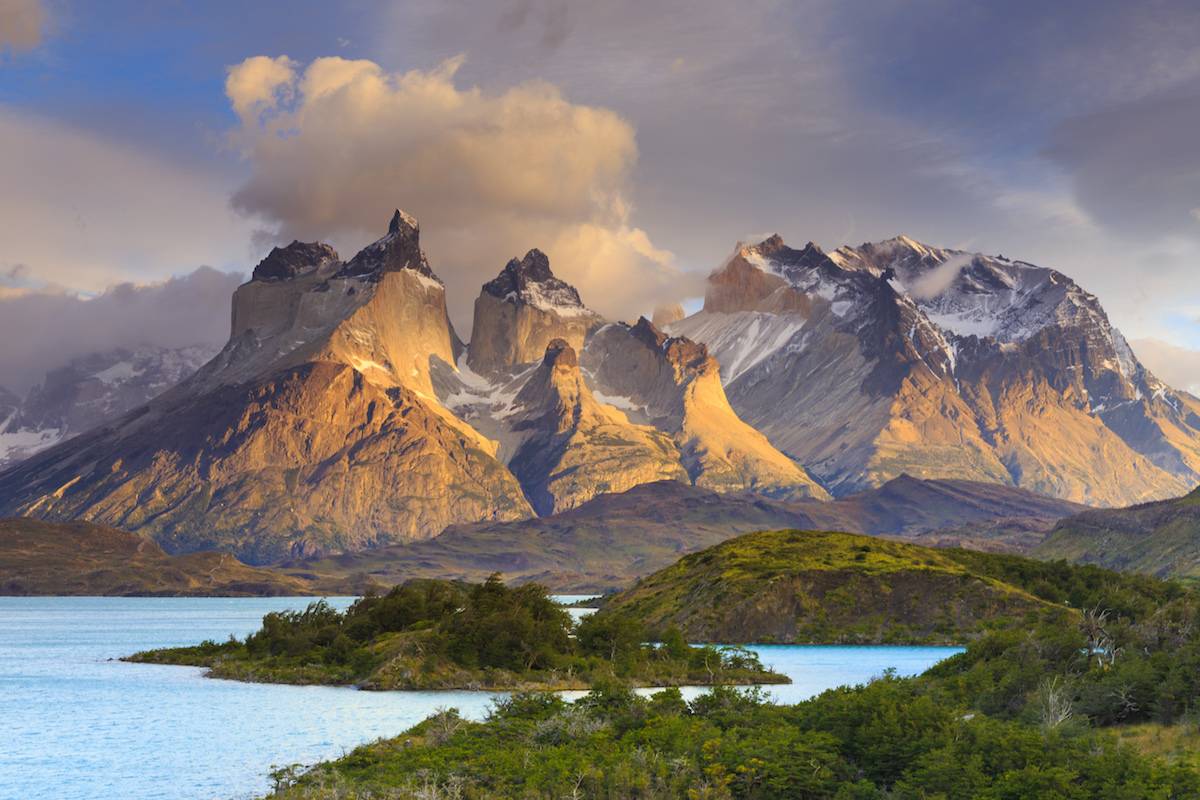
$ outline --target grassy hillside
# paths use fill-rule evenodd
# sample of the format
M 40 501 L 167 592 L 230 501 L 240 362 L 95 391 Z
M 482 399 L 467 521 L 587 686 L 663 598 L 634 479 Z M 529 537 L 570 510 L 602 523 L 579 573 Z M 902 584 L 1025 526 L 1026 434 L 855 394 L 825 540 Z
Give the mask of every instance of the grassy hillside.
M 253 596 L 314 594 L 319 589 L 308 580 L 246 565 L 231 555 L 211 551 L 171 557 L 149 539 L 108 527 L 85 522 L 56 523 L 16 518 L 0 520 L 0 595 L 130 595 Z
M 1123 509 L 1092 510 L 1062 520 L 1043 543 L 1035 549 L 1035 555 L 1044 558 L 1061 558 L 1076 562 L 1098 564 L 1115 570 L 1139 572 L 1164 577 L 1200 578 L 1200 487 L 1186 496 L 1171 500 L 1144 504 Z
M 1017 556 L 928 548 L 907 543 L 840 533 L 788 530 L 748 534 L 686 557 L 609 599 L 604 609 L 642 619 L 651 631 L 677 626 L 691 641 L 831 643 L 903 643 L 966 642 L 992 627 L 1028 623 L 1047 611 L 1062 611 L 1086 601 L 1097 584 L 1126 585 L 1134 595 L 1149 591 L 1137 577 L 1122 578 L 1104 570 L 1043 563 Z

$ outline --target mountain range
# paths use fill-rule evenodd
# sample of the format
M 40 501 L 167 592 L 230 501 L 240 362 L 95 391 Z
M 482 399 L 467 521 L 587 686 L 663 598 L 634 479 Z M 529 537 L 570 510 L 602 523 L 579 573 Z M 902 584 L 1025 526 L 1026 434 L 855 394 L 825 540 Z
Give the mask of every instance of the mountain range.
M 364 550 L 433 537 L 454 525 L 493 525 L 566 513 L 604 496 L 663 481 L 772 502 L 813 504 L 884 485 L 900 476 L 998 484 L 1088 505 L 1114 505 L 1181 494 L 1200 478 L 1200 401 L 1166 387 L 1141 366 L 1094 298 L 1060 273 L 1021 262 L 928 247 L 906 238 L 825 253 L 813 244 L 793 251 L 777 236 L 739 250 L 710 276 L 703 310 L 683 318 L 676 307 L 630 323 L 606 320 L 552 270 L 547 256 L 536 249 L 509 261 L 479 291 L 469 344 L 460 339 L 446 312 L 446 290 L 422 250 L 417 221 L 397 209 L 385 235 L 345 261 L 327 244 L 295 242 L 272 250 L 234 295 L 230 338 L 222 350 L 174 387 L 91 430 L 32 455 L 0 472 L 0 515 L 87 520 L 149 536 L 171 554 L 220 549 L 254 564 Z
M 722 542 L 741 533 L 794 527 L 842 531 L 903 540 L 924 545 L 963 542 L 956 535 L 951 542 L 942 542 L 944 529 L 971 529 L 971 545 L 988 549 L 1021 550 L 993 531 L 1016 526 L 1039 532 L 1031 538 L 1038 543 L 1060 518 L 1079 512 L 1083 507 L 1013 487 L 963 481 L 922 480 L 901 476 L 880 487 L 828 502 L 814 499 L 784 500 L 748 493 L 721 493 L 675 480 L 642 484 L 624 492 L 600 495 L 573 509 L 552 515 L 507 522 L 481 522 L 451 526 L 433 539 L 405 542 L 368 550 L 291 560 L 277 568 L 291 576 L 318 586 L 396 584 L 415 577 L 479 581 L 498 571 L 510 582 L 538 582 L 562 592 L 604 592 L 629 585 L 636 579 L 673 563 L 681 556 Z
M 1123 505 L 1184 494 L 1200 481 L 1200 400 L 1164 385 L 1141 364 L 1095 298 L 1062 273 L 1021 261 L 930 247 L 905 237 L 825 253 L 812 242 L 796 251 L 774 235 L 758 244 L 743 246 L 710 276 L 703 311 L 666 326 L 669 332 L 706 344 L 721 365 L 722 379 L 734 410 L 837 494 L 877 485 L 900 474 L 997 482 L 1091 505 Z
M 49 370 L 41 382 L 22 398 L 0 386 L 0 469 L 90 429 L 142 405 L 194 372 L 214 355 L 219 348 L 201 343 L 186 347 L 171 348 L 148 345 L 103 351 L 72 359 L 65 365 Z

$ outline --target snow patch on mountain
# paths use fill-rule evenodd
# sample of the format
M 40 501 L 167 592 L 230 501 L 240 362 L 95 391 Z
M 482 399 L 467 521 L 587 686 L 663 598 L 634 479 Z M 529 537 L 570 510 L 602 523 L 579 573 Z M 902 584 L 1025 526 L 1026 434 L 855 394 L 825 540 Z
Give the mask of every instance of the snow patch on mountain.
M 523 302 L 544 311 L 551 312 L 564 317 L 577 317 L 594 316 L 594 313 L 585 307 L 572 287 L 555 279 L 546 281 L 526 283 L 521 289 L 508 292 L 504 298 L 507 302 Z
M 785 347 L 789 346 L 806 324 L 805 318 L 798 314 L 776 314 L 752 311 L 734 312 L 715 312 L 703 311 L 667 326 L 666 331 L 673 336 L 681 336 L 706 344 L 719 361 L 723 383 L 727 385 L 744 373 Z

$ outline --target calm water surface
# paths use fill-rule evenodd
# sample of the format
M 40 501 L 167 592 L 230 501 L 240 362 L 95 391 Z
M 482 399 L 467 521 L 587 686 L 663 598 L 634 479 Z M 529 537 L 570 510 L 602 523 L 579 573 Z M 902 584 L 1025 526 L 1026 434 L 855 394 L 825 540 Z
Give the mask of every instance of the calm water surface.
M 440 707 L 458 707 L 466 717 L 484 715 L 493 695 L 477 692 L 363 692 L 344 688 L 259 685 L 206 679 L 198 668 L 132 664 L 109 660 L 140 650 L 245 635 L 257 629 L 262 616 L 270 611 L 304 607 L 312 598 L 213 599 L 182 598 L 0 598 L 0 800 L 93 800 L 97 798 L 195 800 L 251 798 L 268 789 L 270 766 L 312 762 L 341 755 L 363 742 L 400 733 Z M 931 647 L 819 647 L 763 646 L 754 648 L 766 664 L 792 677 L 794 684 L 770 689 L 780 702 L 796 702 L 832 686 L 864 682 L 892 667 L 903 675 L 918 673 L 956 650 Z M 353 599 L 336 597 L 330 603 L 342 609 Z

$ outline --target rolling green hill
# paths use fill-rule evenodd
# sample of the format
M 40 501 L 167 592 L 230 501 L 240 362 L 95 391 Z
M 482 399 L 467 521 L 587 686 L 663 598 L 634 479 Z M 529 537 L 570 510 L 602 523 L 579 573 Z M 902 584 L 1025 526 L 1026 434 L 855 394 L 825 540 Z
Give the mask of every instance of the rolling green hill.
M 748 534 L 687 556 L 607 601 L 604 613 L 623 613 L 643 621 L 651 632 L 677 626 L 690 641 L 828 643 L 962 643 L 995 626 L 1019 624 L 1048 610 L 1063 610 L 1070 599 L 1070 582 L 1104 580 L 1108 572 L 1035 562 L 1021 557 L 929 548 L 912 544 L 843 533 L 784 530 Z

